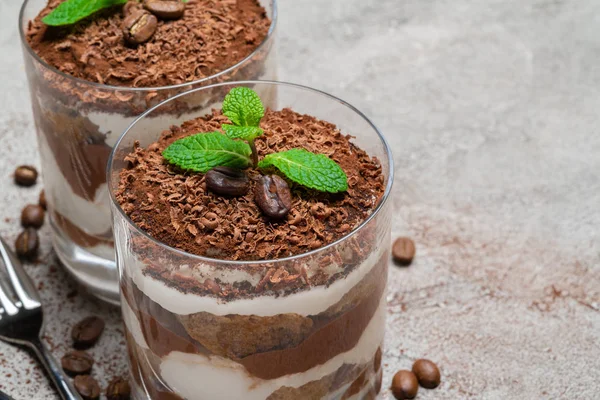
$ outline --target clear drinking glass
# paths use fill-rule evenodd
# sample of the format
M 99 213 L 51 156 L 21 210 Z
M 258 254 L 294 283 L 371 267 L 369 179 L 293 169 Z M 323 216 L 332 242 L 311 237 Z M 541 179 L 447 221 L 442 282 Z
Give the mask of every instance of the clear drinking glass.
M 391 205 L 389 197 L 393 179 L 393 168 L 390 150 L 381 134 L 365 116 L 345 102 L 319 91 L 295 85 L 273 82 L 236 82 L 205 87 L 177 96 L 147 111 L 134 122 L 115 145 L 108 170 L 109 189 L 111 193 L 117 261 L 120 275 L 122 313 L 125 323 L 134 399 L 303 399 L 374 399 L 381 386 L 381 351 L 385 329 L 387 272 L 390 247 Z M 342 133 L 354 136 L 353 142 L 381 162 L 386 188 L 384 196 L 367 220 L 343 238 L 322 248 L 292 257 L 260 261 L 229 261 L 193 255 L 168 246 L 151 237 L 132 222 L 121 208 L 114 195 L 119 185 L 119 173 L 126 165 L 125 157 L 132 151 L 135 141 L 145 148 L 158 139 L 162 131 L 179 122 L 209 114 L 212 108 L 220 108 L 222 103 L 196 103 L 204 99 L 222 99 L 233 86 L 246 86 L 255 89 L 267 107 L 276 110 L 286 107 L 336 124 Z M 301 289 L 292 293 L 264 290 L 264 279 L 276 279 L 272 271 L 285 271 L 306 274 Z M 155 119 L 180 101 L 200 105 L 172 120 Z M 224 299 L 214 294 L 241 284 L 252 286 L 252 296 Z M 327 274 L 327 285 L 310 284 L 315 273 Z M 148 120 L 157 121 L 148 129 Z
M 250 79 L 276 79 L 276 60 L 273 43 L 277 16 L 276 0 L 260 0 L 272 22 L 267 36 L 252 54 L 238 63 L 217 74 L 197 81 L 173 86 L 150 88 L 133 88 L 104 85 L 75 78 L 58 70 L 44 62 L 30 47 L 25 37 L 28 24 L 46 5 L 47 0 L 25 0 L 20 12 L 20 30 L 26 71 L 30 89 L 34 119 L 36 127 L 54 248 L 58 256 L 69 272 L 95 296 L 114 303 L 119 301 L 117 269 L 114 260 L 114 248 L 106 174 L 107 162 L 112 148 L 121 134 L 139 114 L 166 99 L 188 90 L 220 82 Z M 149 127 L 162 124 L 166 121 L 175 121 L 181 112 L 212 103 L 211 98 L 201 98 L 188 105 L 185 99 L 175 100 L 141 123 Z

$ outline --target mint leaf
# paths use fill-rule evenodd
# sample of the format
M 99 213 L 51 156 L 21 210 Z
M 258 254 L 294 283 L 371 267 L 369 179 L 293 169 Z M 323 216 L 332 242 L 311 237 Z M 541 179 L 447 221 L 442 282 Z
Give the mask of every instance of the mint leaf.
M 346 191 L 348 187 L 346 174 L 338 164 L 323 154 L 318 154 L 312 153 L 304 149 L 292 149 L 287 151 L 266 155 L 259 163 L 257 167 L 262 168 L 273 166 L 280 170 L 287 178 L 306 187 L 326 192 L 334 193 Z
M 41 20 L 47 25 L 54 26 L 69 25 L 81 20 L 86 17 L 102 9 L 116 5 L 125 4 L 128 0 L 68 0 L 62 3 L 49 14 Z
M 229 118 L 234 125 L 239 126 L 249 126 L 258 127 L 259 123 L 265 112 L 262 102 L 256 92 L 251 89 L 244 87 L 237 87 L 232 89 L 226 96 L 223 103 L 222 110 L 223 114 Z
M 211 132 L 192 135 L 176 141 L 164 150 L 162 154 L 165 159 L 183 169 L 204 173 L 213 168 L 219 166 L 226 166 L 236 168 L 246 168 L 250 163 L 251 150 L 249 145 L 243 142 L 233 140 L 224 135 L 219 132 Z
M 240 126 L 224 124 L 221 127 L 225 132 L 227 136 L 233 139 L 241 139 L 247 141 L 252 141 L 257 137 L 262 135 L 263 131 L 261 128 L 253 126 Z

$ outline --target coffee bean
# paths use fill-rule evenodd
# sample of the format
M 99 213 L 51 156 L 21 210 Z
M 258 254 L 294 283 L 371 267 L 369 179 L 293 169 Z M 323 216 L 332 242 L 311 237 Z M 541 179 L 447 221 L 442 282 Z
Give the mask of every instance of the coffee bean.
M 94 363 L 93 358 L 87 353 L 83 351 L 70 351 L 64 355 L 61 359 L 61 364 L 64 371 L 68 374 L 72 376 L 84 374 L 88 374 L 91 370 Z
M 428 389 L 433 389 L 440 385 L 441 379 L 441 375 L 439 369 L 436 364 L 429 360 L 425 359 L 419 359 L 414 362 L 412 369 L 413 372 L 416 376 L 418 381 L 421 386 Z
M 85 318 L 79 322 L 72 328 L 71 335 L 76 348 L 87 348 L 94 345 L 104 330 L 105 324 L 101 318 L 94 316 L 89 317 Z
M 292 203 L 290 190 L 287 182 L 277 175 L 267 175 L 261 177 L 257 183 L 255 190 L 255 201 L 261 209 L 263 213 L 272 218 L 282 218 L 290 211 Z
M 38 173 L 36 169 L 32 166 L 24 165 L 16 168 L 14 175 L 14 179 L 16 184 L 27 187 L 34 185 L 37 181 Z
M 129 400 L 131 391 L 128 381 L 123 379 L 119 377 L 116 377 L 110 382 L 106 390 L 106 394 L 107 400 Z
M 392 247 L 392 253 L 394 260 L 398 263 L 402 265 L 410 265 L 415 255 L 416 250 L 414 242 L 410 238 L 404 237 L 399 237 L 394 243 Z
M 155 15 L 159 18 L 164 19 L 177 19 L 182 17 L 184 13 L 185 8 L 185 4 L 181 1 L 177 0 L 144 0 L 144 8 L 149 11 Z
M 75 388 L 84 400 L 94 400 L 99 398 L 100 394 L 100 388 L 96 380 L 89 375 L 79 375 L 75 377 L 73 383 Z
M 391 390 L 395 398 L 399 400 L 412 399 L 416 397 L 419 387 L 417 379 L 414 373 L 410 371 L 404 370 L 399 370 L 394 376 L 392 380 Z
M 31 205 L 31 204 L 22 209 L 21 216 L 21 225 L 24 227 L 28 227 L 39 228 L 43 225 L 45 212 L 41 206 L 37 205 Z
M 16 253 L 20 258 L 27 259 L 34 259 L 37 254 L 39 246 L 39 240 L 37 232 L 34 228 L 27 228 L 19 234 L 15 242 L 15 247 Z
M 125 39 L 128 43 L 136 45 L 148 41 L 154 34 L 157 28 L 157 20 L 155 16 L 146 11 L 140 10 L 132 13 L 123 20 L 123 34 Z
M 249 180 L 245 172 L 237 169 L 226 167 L 216 167 L 206 173 L 205 178 L 207 189 L 215 193 L 223 195 L 236 196 L 245 195 L 249 189 Z
M 45 194 L 45 190 L 42 190 L 39 195 L 38 204 L 45 210 L 47 210 L 47 203 Z

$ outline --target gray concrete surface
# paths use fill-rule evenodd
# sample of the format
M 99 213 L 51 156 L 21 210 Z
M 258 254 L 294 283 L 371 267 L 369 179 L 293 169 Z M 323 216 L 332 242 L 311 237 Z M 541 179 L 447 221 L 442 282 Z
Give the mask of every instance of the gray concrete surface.
M 347 99 L 374 119 L 393 144 L 396 161 L 394 235 L 410 235 L 417 241 L 418 260 L 409 268 L 392 267 L 391 275 L 384 389 L 397 368 L 409 368 L 415 358 L 426 357 L 439 363 L 444 379 L 439 389 L 419 392 L 418 399 L 600 399 L 600 138 L 598 134 L 600 119 L 600 2 L 593 0 L 378 0 L 281 0 L 279 52 L 281 79 L 310 85 Z M 0 142 L 0 233 L 12 241 L 18 232 L 18 216 L 22 204 L 35 201 L 39 189 L 14 189 L 10 175 L 15 164 L 38 162 L 16 25 L 18 0 L 0 0 Z M 26 267 L 40 287 L 49 314 L 47 339 L 58 357 L 67 349 L 66 335 L 72 322 L 90 313 L 102 314 L 108 321 L 107 333 L 92 351 L 100 362 L 94 372 L 104 386 L 109 375 L 126 373 L 123 339 L 117 310 L 81 296 L 67 297 L 74 288 L 52 255 L 45 227 L 41 263 Z M 26 353 L 0 342 L 0 388 L 18 399 L 53 399 L 54 393 L 38 367 Z M 388 390 L 380 397 L 391 398 Z

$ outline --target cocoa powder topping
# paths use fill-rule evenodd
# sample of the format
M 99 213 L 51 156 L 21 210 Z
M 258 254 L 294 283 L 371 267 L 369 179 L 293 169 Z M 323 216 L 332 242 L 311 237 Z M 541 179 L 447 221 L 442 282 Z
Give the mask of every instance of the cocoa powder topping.
M 289 109 L 278 111 L 268 110 L 260 125 L 266 133 L 255 141 L 259 155 L 296 148 L 304 148 L 312 152 L 326 154 L 339 164 L 347 174 L 349 188 L 346 193 L 331 194 L 309 190 L 291 183 L 292 205 L 289 214 L 282 220 L 267 217 L 259 208 L 254 198 L 254 189 L 261 174 L 255 169 L 247 169 L 251 188 L 245 196 L 231 197 L 216 194 L 206 189 L 205 174 L 186 173 L 165 162 L 160 152 L 174 141 L 195 133 L 219 130 L 227 118 L 216 111 L 210 115 L 183 123 L 181 127 L 174 127 L 164 132 L 158 142 L 145 149 L 138 146 L 128 157 L 130 168 L 122 171 L 117 198 L 126 214 L 142 229 L 158 240 L 168 245 L 194 254 L 228 260 L 259 260 L 280 258 L 303 253 L 326 245 L 342 237 L 366 219 L 381 199 L 385 188 L 381 165 L 377 159 L 370 157 L 351 142 L 351 137 L 343 135 L 334 125 L 307 115 L 301 115 Z

